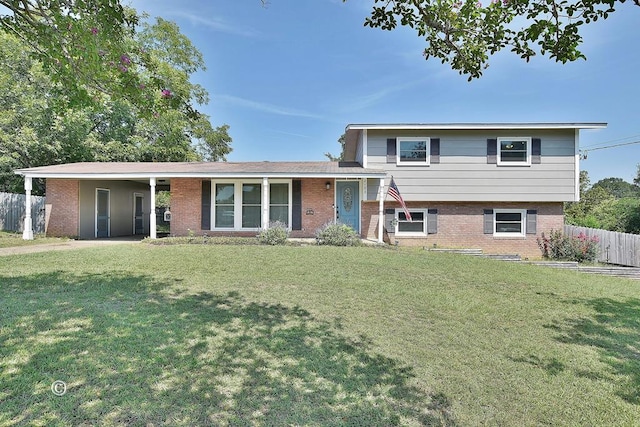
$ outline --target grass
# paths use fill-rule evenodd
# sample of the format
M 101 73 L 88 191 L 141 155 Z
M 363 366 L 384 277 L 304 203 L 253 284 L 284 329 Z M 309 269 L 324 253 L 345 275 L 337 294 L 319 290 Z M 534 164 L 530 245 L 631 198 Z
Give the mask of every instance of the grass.
M 21 232 L 14 232 L 0 231 L 0 248 L 32 245 L 36 244 L 57 243 L 65 241 L 67 239 L 60 238 L 56 238 L 46 237 L 43 235 L 34 235 L 34 240 L 23 240 Z
M 369 248 L 230 246 L 156 246 L 141 244 L 0 257 L 0 425 L 354 425 L 586 425 L 638 425 L 640 407 L 640 282 L 519 264 L 413 250 Z M 67 394 L 56 397 L 49 388 L 56 379 L 67 382 Z

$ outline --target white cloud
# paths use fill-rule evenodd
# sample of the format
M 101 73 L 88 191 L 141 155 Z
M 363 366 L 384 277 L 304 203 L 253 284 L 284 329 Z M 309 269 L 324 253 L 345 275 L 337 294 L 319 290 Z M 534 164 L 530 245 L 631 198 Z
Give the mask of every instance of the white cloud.
M 253 29 L 239 26 L 233 23 L 228 22 L 221 18 L 217 17 L 207 17 L 185 12 L 179 11 L 168 13 L 171 15 L 185 19 L 191 22 L 192 25 L 197 26 L 201 25 L 218 32 L 246 37 L 258 37 L 260 34 Z
M 238 106 L 277 115 L 318 119 L 323 119 L 325 118 L 317 114 L 301 110 L 293 109 L 262 102 L 255 101 L 242 98 L 231 95 L 222 94 L 214 95 L 214 99 Z

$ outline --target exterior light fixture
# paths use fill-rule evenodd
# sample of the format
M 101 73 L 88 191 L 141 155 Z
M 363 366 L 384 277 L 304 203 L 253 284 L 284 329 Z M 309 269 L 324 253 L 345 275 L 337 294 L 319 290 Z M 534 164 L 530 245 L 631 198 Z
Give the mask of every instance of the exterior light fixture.
M 326 190 L 330 190 L 331 188 L 331 182 L 327 181 L 325 185 L 326 186 Z

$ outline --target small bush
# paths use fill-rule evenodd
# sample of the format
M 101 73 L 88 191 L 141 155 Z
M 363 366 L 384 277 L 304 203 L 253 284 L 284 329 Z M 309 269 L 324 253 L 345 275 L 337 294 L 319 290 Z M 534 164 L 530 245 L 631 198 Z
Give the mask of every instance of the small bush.
M 547 238 L 544 233 L 536 240 L 544 258 L 556 260 L 564 260 L 582 262 L 595 260 L 597 255 L 598 245 L 598 241 L 597 237 L 589 237 L 582 233 L 577 236 L 570 236 L 564 235 L 560 230 L 552 230 Z
M 282 245 L 286 244 L 289 237 L 289 231 L 286 225 L 278 220 L 274 222 L 270 223 L 268 228 L 260 232 L 257 236 L 258 240 L 261 244 L 272 245 Z
M 316 234 L 317 243 L 320 245 L 345 246 L 358 246 L 362 244 L 361 240 L 355 230 L 346 224 L 336 223 L 331 222 L 327 224 L 317 231 Z

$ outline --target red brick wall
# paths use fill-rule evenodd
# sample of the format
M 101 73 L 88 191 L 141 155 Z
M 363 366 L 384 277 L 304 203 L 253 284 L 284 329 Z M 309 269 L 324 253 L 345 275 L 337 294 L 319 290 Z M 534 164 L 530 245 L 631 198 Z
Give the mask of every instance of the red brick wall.
M 79 233 L 79 181 L 71 179 L 53 179 L 51 178 L 46 180 L 46 208 L 48 216 L 48 221 L 45 235 L 57 237 L 76 237 Z
M 202 179 L 192 178 L 173 178 L 170 185 L 171 215 L 170 231 L 171 235 L 182 236 L 189 235 L 189 231 L 199 235 L 203 233 L 201 226 Z
M 438 232 L 425 237 L 397 237 L 392 233 L 385 232 L 385 241 L 390 242 L 398 241 L 400 245 L 421 246 L 451 248 L 481 248 L 485 253 L 500 254 L 518 254 L 523 257 L 538 258 L 542 255 L 537 245 L 536 238 L 544 231 L 547 235 L 550 230 L 562 230 L 564 220 L 562 203 L 439 203 L 407 202 L 408 208 L 429 208 L 438 210 Z M 523 238 L 503 238 L 483 233 L 483 209 L 500 209 L 498 208 L 533 209 L 537 210 L 537 235 L 527 235 Z M 363 228 L 368 239 L 377 239 L 378 211 L 378 202 L 365 202 L 363 206 Z M 384 208 L 400 208 L 399 204 L 392 202 L 386 202 Z
M 335 181 L 326 179 L 302 179 L 302 230 L 296 231 L 292 231 L 291 237 L 315 237 L 316 231 L 328 222 L 332 221 L 335 216 L 334 200 L 335 188 Z M 327 181 L 331 183 L 331 188 L 327 191 L 326 186 Z

